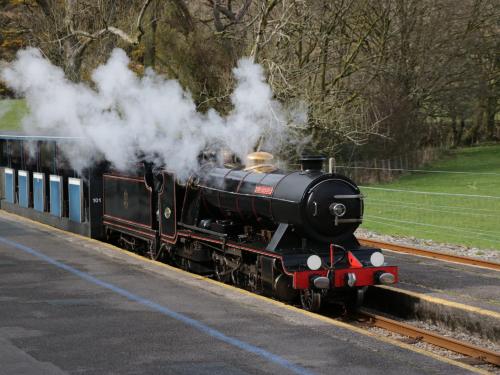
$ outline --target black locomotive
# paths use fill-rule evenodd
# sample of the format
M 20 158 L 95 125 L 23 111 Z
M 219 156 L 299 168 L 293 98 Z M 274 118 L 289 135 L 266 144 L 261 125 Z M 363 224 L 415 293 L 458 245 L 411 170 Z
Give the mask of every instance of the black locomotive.
M 199 174 L 183 184 L 176 181 L 175 176 L 166 171 L 156 172 L 147 164 L 134 176 L 116 173 L 104 174 L 104 208 L 103 223 L 107 238 L 133 250 L 147 252 L 154 258 L 165 257 L 185 269 L 199 273 L 213 275 L 221 281 L 229 282 L 291 302 L 299 297 L 304 308 L 316 311 L 324 298 L 346 302 L 349 308 L 360 304 L 365 288 L 370 285 L 395 283 L 398 268 L 385 265 L 380 249 L 361 247 L 353 234 L 361 222 L 363 213 L 363 198 L 355 183 L 343 176 L 321 172 L 323 158 L 307 157 L 302 160 L 303 170 L 287 173 L 267 167 L 267 172 L 259 171 L 259 165 L 249 169 L 218 167 L 208 163 Z
M 203 274 L 289 302 L 299 300 L 304 308 L 311 311 L 318 310 L 324 300 L 341 301 L 350 309 L 359 305 L 367 286 L 378 284 L 391 284 L 397 282 L 397 267 L 386 265 L 380 249 L 360 246 L 353 233 L 363 220 L 363 196 L 355 183 L 344 176 L 322 172 L 323 157 L 303 157 L 301 171 L 285 172 L 261 161 L 271 156 L 264 153 L 254 153 L 251 157 L 262 160 L 247 168 L 240 166 L 222 166 L 207 160 L 198 174 L 183 182 L 178 181 L 173 173 L 143 162 L 132 172 L 118 172 L 102 166 L 88 169 L 86 173 L 83 196 L 84 216 L 81 225 L 91 223 L 89 235 L 116 243 L 125 248 L 176 264 L 184 269 Z M 8 156 L 2 163 L 13 171 L 15 167 Z M 37 173 L 36 163 L 32 163 L 34 170 L 27 173 Z M 2 201 L 2 208 L 13 208 Z M 62 170 L 61 174 L 74 173 Z

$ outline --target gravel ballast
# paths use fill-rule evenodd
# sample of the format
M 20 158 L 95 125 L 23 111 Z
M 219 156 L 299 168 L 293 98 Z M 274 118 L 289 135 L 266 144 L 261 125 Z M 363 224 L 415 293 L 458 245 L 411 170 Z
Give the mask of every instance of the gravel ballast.
M 441 243 L 426 239 L 420 239 L 413 237 L 406 237 L 402 236 L 381 234 L 369 231 L 359 227 L 355 233 L 357 237 L 392 243 L 405 246 L 410 246 L 427 250 L 474 258 L 500 263 L 500 251 L 492 249 L 482 249 L 460 245 Z

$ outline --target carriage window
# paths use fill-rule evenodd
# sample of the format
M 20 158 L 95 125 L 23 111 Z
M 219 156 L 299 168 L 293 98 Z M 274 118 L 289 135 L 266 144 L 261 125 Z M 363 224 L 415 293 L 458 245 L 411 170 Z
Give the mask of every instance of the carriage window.
M 60 174 L 69 175 L 73 173 L 71 166 L 68 159 L 62 149 L 56 145 L 57 149 L 56 158 L 57 166 L 57 170 L 58 174 Z
M 7 141 L 5 140 L 0 140 L 0 166 L 7 166 L 8 164 L 8 158 L 7 145 Z
M 12 168 L 17 169 L 21 169 L 22 160 L 21 145 L 21 141 L 12 140 L 10 142 L 9 140 L 10 148 L 11 160 L 11 164 Z
M 23 148 L 24 164 L 23 168 L 31 171 L 36 170 L 37 165 L 37 161 L 38 147 L 36 142 L 32 141 L 27 141 L 29 142 L 23 142 Z
M 40 163 L 41 171 L 45 173 L 54 173 L 54 166 L 55 146 L 55 142 L 42 142 L 40 148 L 40 155 L 41 161 Z

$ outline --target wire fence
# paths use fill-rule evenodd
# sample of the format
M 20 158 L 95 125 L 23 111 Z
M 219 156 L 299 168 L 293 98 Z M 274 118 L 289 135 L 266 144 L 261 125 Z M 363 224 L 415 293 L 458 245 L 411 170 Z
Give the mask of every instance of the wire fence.
M 447 170 L 440 169 L 430 170 L 412 167 L 408 168 L 395 168 L 375 167 L 375 160 L 364 165 L 336 166 L 335 171 L 348 176 L 358 183 L 365 198 L 365 211 L 363 227 L 368 230 L 384 234 L 397 235 L 485 249 L 500 249 L 500 171 L 500 165 L 492 172 L 487 171 Z M 385 162 L 385 166 L 393 164 Z
M 364 220 L 366 229 L 382 233 L 402 235 L 441 242 L 491 249 L 500 249 L 500 196 L 473 194 L 450 194 L 425 191 L 398 189 L 388 189 L 366 186 L 360 186 L 365 197 L 365 213 Z
M 420 167 L 439 158 L 444 153 L 443 149 L 430 147 L 420 150 L 416 150 L 406 154 L 386 159 L 380 159 L 374 158 L 372 159 L 359 161 L 355 160 L 337 165 L 334 160 L 332 166 L 335 171 L 349 176 L 359 184 L 369 184 L 385 182 L 389 182 L 400 177 L 403 173 L 423 171 Z
M 343 162 L 330 158 L 329 165 L 324 169 L 347 176 L 359 185 L 365 198 L 365 212 L 362 228 L 382 234 L 395 235 L 437 242 L 483 249 L 500 249 L 500 146 L 492 146 L 470 148 L 465 151 L 455 152 L 452 158 L 448 157 L 449 151 L 437 148 L 429 148 L 389 159 L 377 159 Z M 299 168 L 300 164 L 292 167 Z

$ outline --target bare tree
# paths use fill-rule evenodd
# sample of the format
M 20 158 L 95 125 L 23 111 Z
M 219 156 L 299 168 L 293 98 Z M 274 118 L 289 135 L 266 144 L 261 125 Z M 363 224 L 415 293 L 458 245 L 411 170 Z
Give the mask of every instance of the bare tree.
M 134 46 L 139 44 L 144 34 L 143 20 L 146 10 L 154 0 L 145 0 L 138 6 L 132 3 L 121 8 L 113 1 L 104 1 L 94 2 L 88 1 L 66 0 L 62 2 L 47 0 L 36 0 L 39 9 L 29 8 L 35 32 L 34 37 L 40 38 L 39 43 L 40 47 L 54 45 L 58 47 L 66 73 L 72 80 L 79 80 L 81 67 L 85 52 L 91 44 L 109 35 L 115 36 L 127 44 Z M 121 22 L 131 31 L 125 31 L 125 28 L 117 26 Z M 130 18 L 130 12 L 136 12 L 136 18 Z M 125 15 L 122 19 L 118 19 L 120 15 Z
M 54 63 L 62 65 L 73 80 L 87 79 L 89 71 L 106 58 L 114 46 L 124 47 L 132 58 L 132 67 L 140 73 L 147 66 L 178 80 L 193 93 L 193 97 L 201 110 L 214 107 L 223 112 L 231 109 L 229 95 L 234 84 L 231 71 L 241 56 L 249 56 L 264 66 L 276 97 L 286 103 L 304 108 L 308 115 L 307 127 L 294 129 L 313 150 L 329 154 L 359 148 L 365 157 L 404 153 L 411 149 L 446 142 L 446 128 L 454 145 L 498 138 L 498 125 L 495 121 L 499 106 L 498 11 L 495 0 L 403 0 L 374 1 L 370 0 L 166 0 L 97 1 L 85 0 L 35 0 L 24 2 L 25 11 L 19 30 L 27 30 L 27 42 L 40 48 Z

